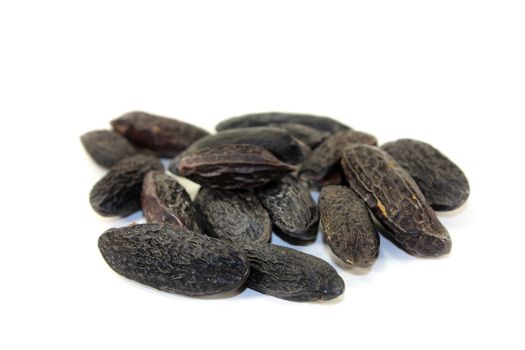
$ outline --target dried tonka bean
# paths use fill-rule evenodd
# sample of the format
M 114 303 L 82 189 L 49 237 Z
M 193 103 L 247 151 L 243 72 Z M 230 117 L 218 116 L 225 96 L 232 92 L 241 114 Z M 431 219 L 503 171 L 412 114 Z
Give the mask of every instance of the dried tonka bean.
M 210 235 L 214 237 L 233 242 L 247 241 L 264 242 L 269 242 L 271 237 L 271 222 L 268 214 L 262 205 L 254 194 L 248 191 L 232 191 L 218 190 L 202 187 L 196 197 L 195 202 L 203 216 L 206 232 Z
M 243 285 L 249 275 L 249 263 L 241 250 L 215 239 L 180 228 L 175 228 L 165 224 L 141 224 L 136 226 L 109 229 L 99 238 L 98 245 L 102 255 L 110 267 L 119 274 L 127 278 L 163 291 L 189 296 L 199 296 L 219 294 L 236 290 Z
M 436 256 L 447 254 L 451 248 L 451 241 L 448 233 L 444 226 L 439 222 L 435 214 L 411 176 L 390 156 L 384 151 L 379 148 L 367 145 L 358 144 L 351 146 L 344 151 L 341 163 L 349 184 L 366 202 L 380 222 L 390 233 L 393 240 L 408 253 L 418 256 Z
M 248 287 L 261 293 L 287 300 L 296 301 L 305 301 L 328 300 L 336 298 L 344 292 L 344 282 L 332 266 L 323 260 L 311 255 L 293 249 L 271 244 L 259 244 L 254 243 L 239 245 L 244 251 L 250 263 L 250 275 L 247 281 Z
M 389 154 L 412 176 L 431 206 L 436 210 L 443 210 L 443 211 L 456 209 L 466 202 L 470 192 L 468 180 L 460 168 L 439 151 L 430 145 L 420 141 L 409 139 L 402 139 L 384 144 L 382 148 Z
M 313 150 L 316 147 L 328 137 L 331 135 L 328 131 L 319 130 L 309 126 L 296 123 L 283 123 L 281 124 L 270 124 L 269 126 L 282 128 L 286 130 L 293 136 L 304 143 Z
M 141 194 L 144 177 L 149 171 L 156 170 L 163 170 L 163 167 L 159 160 L 155 157 L 143 155 L 135 155 L 124 159 L 114 165 L 106 175 L 94 185 L 90 193 L 90 202 L 93 209 L 99 214 L 103 216 L 127 216 L 141 209 Z
M 116 164 L 119 161 L 128 156 L 135 155 L 137 151 L 134 146 L 129 143 L 128 140 L 116 132 L 107 130 L 96 130 L 86 133 L 81 136 L 81 142 L 86 150 L 96 163 L 104 167 L 109 168 Z
M 158 116 L 139 111 L 135 111 L 126 114 L 112 121 L 111 124 L 116 132 L 120 133 L 135 145 L 155 151 L 159 156 L 168 157 L 174 157 L 197 140 L 209 134 L 207 131 L 190 124 L 175 119 Z
M 227 130 L 200 139 L 194 143 L 184 152 L 179 157 L 197 150 L 205 148 L 212 148 L 220 145 L 229 144 L 248 144 L 261 147 L 272 153 L 276 157 L 285 163 L 296 164 L 302 161 L 309 156 L 311 151 L 309 147 L 302 142 L 298 140 L 285 130 L 273 127 L 255 127 L 253 128 L 243 128 Z
M 327 242 L 334 254 L 346 263 L 354 266 L 365 267 L 371 266 L 378 256 L 379 244 L 379 237 L 366 204 L 353 190 L 345 186 L 327 186 L 322 189 L 319 199 L 319 207 L 320 215 L 325 237 Z
M 344 130 L 333 135 L 328 138 L 311 153 L 310 157 L 301 164 L 299 171 L 299 178 L 311 186 L 315 186 L 321 182 L 331 171 L 335 167 L 337 167 L 340 162 L 343 149 L 352 144 L 359 143 L 373 145 L 377 145 L 377 139 L 373 136 L 369 134 L 361 132 L 349 130 Z
M 145 176 L 141 194 L 142 209 L 147 222 L 154 223 L 163 223 L 170 224 L 175 227 L 187 228 L 191 231 L 199 233 L 203 233 L 200 222 L 200 216 L 193 204 L 186 190 L 172 177 L 162 172 L 156 171 L 151 171 Z
M 317 116 L 304 114 L 271 112 L 267 113 L 263 113 L 251 114 L 230 118 L 223 121 L 216 126 L 216 130 L 218 131 L 235 128 L 245 127 L 266 126 L 270 124 L 274 124 L 293 123 L 305 125 L 319 130 L 326 131 L 330 133 L 334 133 L 342 130 L 349 129 L 349 127 L 335 120 L 328 117 Z
M 178 175 L 183 176 L 206 187 L 225 189 L 245 189 L 260 186 L 272 180 L 283 176 L 287 173 L 297 170 L 294 166 L 280 161 L 269 152 L 262 148 L 257 146 L 242 144 L 228 144 L 210 148 L 205 148 L 188 153 L 170 165 L 170 171 Z
M 272 182 L 256 190 L 257 196 L 272 218 L 275 232 L 279 234 L 286 240 L 292 243 L 313 241 L 317 235 L 319 219 L 319 215 L 317 206 L 313 200 L 308 189 L 297 181 L 292 175 L 288 175 L 280 179 Z

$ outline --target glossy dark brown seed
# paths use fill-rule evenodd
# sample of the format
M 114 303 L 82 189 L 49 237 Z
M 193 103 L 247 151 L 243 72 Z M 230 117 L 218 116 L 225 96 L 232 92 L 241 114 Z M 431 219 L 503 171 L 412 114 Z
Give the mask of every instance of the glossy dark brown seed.
M 255 127 L 253 128 L 244 128 L 225 130 L 213 135 L 210 135 L 200 139 L 194 143 L 184 152 L 179 157 L 197 150 L 205 148 L 212 148 L 220 145 L 229 144 L 248 144 L 258 146 L 263 148 L 270 152 L 277 158 L 284 162 L 291 164 L 296 164 L 302 161 L 310 155 L 311 151 L 309 147 L 302 142 L 293 137 L 290 133 L 283 129 L 272 127 Z
M 196 197 L 195 202 L 203 216 L 203 219 L 207 233 L 214 237 L 233 242 L 247 241 L 264 242 L 269 242 L 271 237 L 271 222 L 268 214 L 262 205 L 254 194 L 248 191 L 231 191 L 219 190 L 208 188 L 201 188 Z
M 274 124 L 291 123 L 302 124 L 319 130 L 326 131 L 330 133 L 334 133 L 341 130 L 349 129 L 349 127 L 331 118 L 304 114 L 271 112 L 267 113 L 263 113 L 251 114 L 230 118 L 223 121 L 216 126 L 216 130 L 218 131 L 235 128 L 245 127 L 266 126 L 270 124 Z
M 385 144 L 381 147 L 389 154 L 412 176 L 431 206 L 436 210 L 443 210 L 443 211 L 456 209 L 466 202 L 470 192 L 468 180 L 460 168 L 439 151 L 430 145 L 420 141 L 409 139 L 403 139 Z
M 349 184 L 366 202 L 377 218 L 391 234 L 391 238 L 408 253 L 418 256 L 436 256 L 447 254 L 451 248 L 451 241 L 448 233 L 444 226 L 439 222 L 434 212 L 427 202 L 417 185 L 409 174 L 390 156 L 384 151 L 377 147 L 366 145 L 358 144 L 349 147 L 344 151 L 341 163 Z
M 125 138 L 116 132 L 108 130 L 96 130 L 83 134 L 81 137 L 81 142 L 88 153 L 96 163 L 104 167 L 109 168 L 116 164 L 119 161 L 126 157 L 136 154 L 138 152 L 132 144 Z
M 250 275 L 247 282 L 248 287 L 259 292 L 279 298 L 294 301 L 305 301 L 328 300 L 336 298 L 344 292 L 344 282 L 331 265 L 323 260 L 311 255 L 292 249 L 271 244 L 253 244 L 241 245 L 250 263 Z
M 207 135 L 208 132 L 195 126 L 175 119 L 158 116 L 139 111 L 135 111 L 126 114 L 112 121 L 111 124 L 116 132 L 120 133 L 135 145 L 155 151 L 159 156 L 168 157 L 174 157 L 197 140 Z
M 257 146 L 243 144 L 237 145 L 228 144 L 210 148 L 204 148 L 187 154 L 179 159 L 177 163 L 172 163 L 169 170 L 176 174 L 187 178 L 204 186 L 209 187 L 223 189 L 243 189 L 252 188 L 263 185 L 274 179 L 279 178 L 297 169 L 293 166 L 279 160 L 269 152 L 262 148 Z
M 304 143 L 313 150 L 316 147 L 328 137 L 331 135 L 329 132 L 317 129 L 306 125 L 295 123 L 282 123 L 280 124 L 270 124 L 269 126 L 282 128 L 286 130 L 293 136 Z
M 147 222 L 154 223 L 163 223 L 170 224 L 175 227 L 187 228 L 191 231 L 199 233 L 204 233 L 200 223 L 200 214 L 198 213 L 185 189 L 179 184 L 175 178 L 159 171 L 151 171 L 145 176 L 141 196 L 142 209 Z
M 270 215 L 274 226 L 274 231 L 280 235 L 283 239 L 287 240 L 291 243 L 304 242 L 311 242 L 316 238 L 318 229 L 319 219 L 319 215 L 317 206 L 313 200 L 308 189 L 297 181 L 292 175 L 288 175 L 280 179 L 272 182 L 256 190 L 257 196 Z
M 215 239 L 180 228 L 174 228 L 170 225 L 160 224 L 142 224 L 134 226 L 110 229 L 103 233 L 98 242 L 101 253 L 108 265 L 117 273 L 127 278 L 163 291 L 190 296 L 199 296 L 219 294 L 236 290 L 243 285 L 249 275 L 249 263 L 241 250 Z
M 361 132 L 349 130 L 344 130 L 333 135 L 328 138 L 311 153 L 310 157 L 301 164 L 299 171 L 299 178 L 313 188 L 324 181 L 322 181 L 340 162 L 343 149 L 352 144 L 359 143 L 373 145 L 377 145 L 377 139 L 373 136 L 369 134 Z
M 320 194 L 319 201 L 319 210 L 325 238 L 333 253 L 344 262 L 351 265 L 365 268 L 371 266 L 378 256 L 379 246 L 379 237 L 366 204 L 353 190 L 345 186 L 324 186 Z
M 156 170 L 163 170 L 163 166 L 156 157 L 143 155 L 137 155 L 125 158 L 113 166 L 107 174 L 94 185 L 90 193 L 90 202 L 93 209 L 99 214 L 103 216 L 127 216 L 141 209 L 141 194 L 144 177 L 149 171 Z

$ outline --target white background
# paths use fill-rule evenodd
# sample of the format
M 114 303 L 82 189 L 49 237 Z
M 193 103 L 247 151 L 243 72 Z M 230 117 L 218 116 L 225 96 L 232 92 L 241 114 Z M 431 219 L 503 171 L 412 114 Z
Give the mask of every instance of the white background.
M 366 349 L 370 348 L 407 349 L 480 348 L 523 349 L 524 281 L 523 129 L 520 124 L 525 114 L 525 13 L 522 1 L 264 1 L 143 1 L 1 1 L 0 6 L 0 104 L 2 165 L 0 271 L 0 348 L 5 349 L 202 349 Z M 417 259 L 407 255 L 382 238 L 380 256 L 371 272 L 362 276 L 338 268 L 346 283 L 345 296 L 329 303 L 292 303 L 248 291 L 229 299 L 193 299 L 163 293 L 121 278 L 106 265 L 97 249 L 97 237 L 106 229 L 140 219 L 138 214 L 124 221 L 98 217 L 88 205 L 89 188 L 105 173 L 84 153 L 78 137 L 89 130 L 108 127 L 108 121 L 134 108 L 190 121 L 211 130 L 222 119 L 244 113 L 275 110 L 302 112 L 332 116 L 354 127 L 375 134 L 381 142 L 403 137 L 422 139 L 436 146 L 462 167 L 470 181 L 472 194 L 465 208 L 440 217 L 454 239 L 452 253 L 443 259 Z M 300 249 L 334 262 L 320 238 L 315 244 Z

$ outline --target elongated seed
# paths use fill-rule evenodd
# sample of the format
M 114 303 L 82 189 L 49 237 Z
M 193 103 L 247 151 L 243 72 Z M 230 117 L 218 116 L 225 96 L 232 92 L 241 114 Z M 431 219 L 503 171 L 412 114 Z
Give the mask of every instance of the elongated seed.
M 344 282 L 331 265 L 323 260 L 311 255 L 293 249 L 271 244 L 259 244 L 253 243 L 239 245 L 244 251 L 250 263 L 251 272 L 247 282 L 248 287 L 262 293 L 286 300 L 299 301 L 331 300 L 342 294 L 345 288 Z
M 127 216 L 141 209 L 141 194 L 144 177 L 150 171 L 164 169 L 158 158 L 150 156 L 140 155 L 135 155 L 130 157 L 125 158 L 114 165 L 106 175 L 94 185 L 90 193 L 90 202 L 93 209 L 99 214 L 103 216 Z
M 390 156 L 384 151 L 377 147 L 367 145 L 357 144 L 345 149 L 342 160 L 342 166 L 349 184 L 366 202 L 377 218 L 391 234 L 391 238 L 408 253 L 418 256 L 436 256 L 447 254 L 451 248 L 450 236 L 445 228 L 439 221 L 415 182 L 409 174 Z
M 242 128 L 225 130 L 213 135 L 206 136 L 198 140 L 194 143 L 184 152 L 179 157 L 197 150 L 214 147 L 227 144 L 248 144 L 261 147 L 272 153 L 275 157 L 284 162 L 291 164 L 296 164 L 304 160 L 310 155 L 311 151 L 309 147 L 294 137 L 287 131 L 281 128 L 269 127 L 255 127 L 253 128 Z
M 156 152 L 159 156 L 168 157 L 174 157 L 189 146 L 194 142 L 204 136 L 208 135 L 208 132 L 191 124 L 170 118 L 158 116 L 139 111 L 135 111 L 123 115 L 110 123 L 116 132 L 120 133 L 135 145 L 149 149 Z
M 164 224 L 140 224 L 135 226 L 109 229 L 100 236 L 98 244 L 101 253 L 107 263 L 114 271 L 127 278 L 163 291 L 190 296 L 216 295 L 236 290 L 244 284 L 249 274 L 249 263 L 241 250 L 218 240 L 183 229 Z
M 272 182 L 256 190 L 257 196 L 270 215 L 274 225 L 274 230 L 291 243 L 302 242 L 311 242 L 316 238 L 318 229 L 319 219 L 318 209 L 307 188 L 298 182 L 298 181 L 293 175 L 288 175 L 280 179 Z
M 353 190 L 345 186 L 324 186 L 320 194 L 319 201 L 319 210 L 324 234 L 327 242 L 334 254 L 347 264 L 366 268 L 372 265 L 378 255 L 379 247 L 379 237 L 366 204 Z
M 194 151 L 180 158 L 178 162 L 170 164 L 170 171 L 196 182 L 204 186 L 222 189 L 244 189 L 257 187 L 265 184 L 274 179 L 279 178 L 297 169 L 293 166 L 280 161 L 269 152 L 260 147 L 246 144 L 227 144 L 211 148 L 206 148 Z
M 207 233 L 212 236 L 232 242 L 246 241 L 265 242 L 269 242 L 271 237 L 271 221 L 268 214 L 258 199 L 252 192 L 240 190 L 234 191 L 220 190 L 208 188 L 201 188 L 195 200 L 201 214 L 202 213 Z
M 409 139 L 403 139 L 384 144 L 382 148 L 398 162 L 413 178 L 432 207 L 436 210 L 442 210 L 444 211 L 456 209 L 466 202 L 470 192 L 468 180 L 462 170 L 455 164 L 438 150 L 426 143 L 420 141 Z
M 152 171 L 147 173 L 144 180 L 141 197 L 142 209 L 147 222 L 154 223 L 163 223 L 170 224 L 175 227 L 182 227 L 198 233 L 205 233 L 201 226 L 200 218 L 200 214 L 194 206 L 186 190 L 171 176 L 159 171 Z
M 349 129 L 349 127 L 331 118 L 304 114 L 275 112 L 268 112 L 266 113 L 261 113 L 251 114 L 230 118 L 223 121 L 216 126 L 217 131 L 234 128 L 244 127 L 265 126 L 271 124 L 295 123 L 308 126 L 319 130 L 326 131 L 330 133 L 334 133 L 345 129 Z

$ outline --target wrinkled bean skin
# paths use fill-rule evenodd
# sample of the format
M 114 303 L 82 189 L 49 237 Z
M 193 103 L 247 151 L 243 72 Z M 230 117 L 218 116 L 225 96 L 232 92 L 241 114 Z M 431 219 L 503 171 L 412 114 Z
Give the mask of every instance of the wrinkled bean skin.
M 259 199 L 268 212 L 273 221 L 274 231 L 280 235 L 283 239 L 287 240 L 291 243 L 304 242 L 302 243 L 311 242 L 316 238 L 318 229 L 319 219 L 318 207 L 313 200 L 308 189 L 300 183 L 293 175 L 288 175 L 280 179 L 272 182 L 256 190 L 256 194 Z
M 206 231 L 210 236 L 236 243 L 241 241 L 264 242 L 269 242 L 271 238 L 271 221 L 267 212 L 254 194 L 248 191 L 227 191 L 208 188 L 201 188 L 196 197 L 195 202 L 203 216 Z
M 244 251 L 250 263 L 250 275 L 247 281 L 247 286 L 252 289 L 264 294 L 291 301 L 306 301 L 331 300 L 342 294 L 345 288 L 344 282 L 331 265 L 323 260 L 311 255 L 293 249 L 271 244 L 259 244 L 254 243 L 239 245 Z
M 90 202 L 92 207 L 99 215 L 106 216 L 127 216 L 141 209 L 141 194 L 144 177 L 150 171 L 164 169 L 158 158 L 152 156 L 142 155 L 137 155 L 125 158 L 114 165 L 106 175 L 94 185 L 90 193 Z
M 96 163 L 104 167 L 109 168 L 116 164 L 119 161 L 126 157 L 136 154 L 137 152 L 134 146 L 129 143 L 128 140 L 116 132 L 107 130 L 96 130 L 83 134 L 81 137 L 81 142 L 88 153 Z
M 344 262 L 349 265 L 367 268 L 371 266 L 378 256 L 379 248 L 379 237 L 366 204 L 353 190 L 345 186 L 324 186 L 320 194 L 319 201 L 319 210 L 325 238 L 333 253 Z
M 321 182 L 340 162 L 343 149 L 352 144 L 359 143 L 373 145 L 377 145 L 377 139 L 373 136 L 369 134 L 361 132 L 349 130 L 344 130 L 333 135 L 328 138 L 311 153 L 310 157 L 301 164 L 299 171 L 299 178 L 304 182 L 313 185 Z
M 352 189 L 364 199 L 378 220 L 391 234 L 391 238 L 408 253 L 417 256 L 439 256 L 449 253 L 452 244 L 448 233 L 444 226 L 439 222 L 435 214 L 411 176 L 390 156 L 380 148 L 368 145 L 356 144 L 345 149 L 341 162 L 344 171 L 348 182 Z
M 117 273 L 127 278 L 163 291 L 189 296 L 204 296 L 220 294 L 236 290 L 244 284 L 249 274 L 249 263 L 241 250 L 218 240 L 183 229 L 164 224 L 140 224 L 135 226 L 110 229 L 103 233 L 99 239 L 98 244 L 101 254 L 109 266 Z
M 298 140 L 285 130 L 280 128 L 270 127 L 255 127 L 253 128 L 242 128 L 225 130 L 213 135 L 205 136 L 194 143 L 185 151 L 179 157 L 183 156 L 188 153 L 205 148 L 212 148 L 220 145 L 231 144 L 249 144 L 261 147 L 272 153 L 275 157 L 284 162 L 291 164 L 296 164 L 302 161 L 311 154 L 310 148 L 301 141 Z
M 316 129 L 332 133 L 346 129 L 349 129 L 349 127 L 331 118 L 304 114 L 273 112 L 261 113 L 251 114 L 230 118 L 223 121 L 216 126 L 216 130 L 218 131 L 235 128 L 246 127 L 266 126 L 270 124 L 275 124 L 292 123 L 305 125 Z
M 283 162 L 274 157 L 271 153 L 260 147 L 256 146 L 243 144 L 239 145 L 233 144 L 228 144 L 210 148 L 205 148 L 188 153 L 170 165 L 170 171 L 176 174 L 187 178 L 206 187 L 222 189 L 248 189 L 260 186 L 297 169 L 293 166 Z
M 175 119 L 158 116 L 139 111 L 134 111 L 123 115 L 110 123 L 115 131 L 119 133 L 129 140 L 132 144 L 149 149 L 156 152 L 158 156 L 165 157 L 174 157 L 193 143 L 199 139 L 209 134 L 207 131 L 190 124 Z
M 268 126 L 274 127 L 278 127 L 286 130 L 293 136 L 307 145 L 310 149 L 314 149 L 316 147 L 328 137 L 331 135 L 329 132 L 321 130 L 316 129 L 312 127 L 306 125 L 295 123 L 282 123 L 280 124 L 271 124 Z
M 184 188 L 178 183 L 176 179 L 162 172 L 156 171 L 151 171 L 145 176 L 141 196 L 142 209 L 147 222 L 152 223 L 165 223 L 177 227 L 186 228 L 191 231 L 199 233 L 204 233 L 200 223 L 200 215 L 197 211 L 192 202 L 189 195 Z
M 384 144 L 382 148 L 400 164 L 414 179 L 432 208 L 439 211 L 446 211 L 456 209 L 466 202 L 470 192 L 469 184 L 465 175 L 459 167 L 439 151 L 430 145 L 420 141 L 409 139 L 402 139 Z

